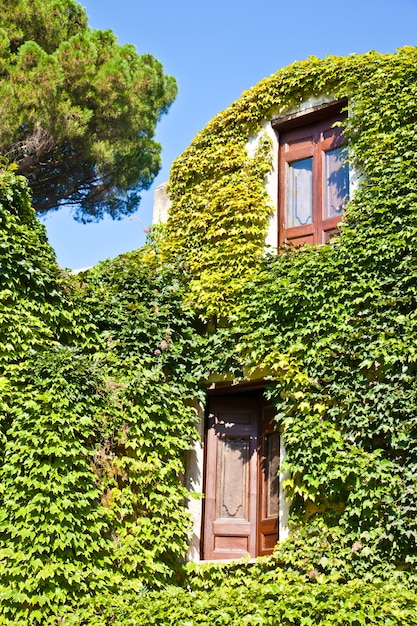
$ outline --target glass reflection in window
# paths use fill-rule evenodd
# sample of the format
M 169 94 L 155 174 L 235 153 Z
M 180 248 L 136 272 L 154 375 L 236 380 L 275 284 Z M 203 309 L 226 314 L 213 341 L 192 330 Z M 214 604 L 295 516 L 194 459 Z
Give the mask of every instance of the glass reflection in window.
M 325 166 L 324 171 L 324 188 L 323 217 L 325 219 L 339 215 L 341 215 L 343 207 L 349 199 L 349 168 L 344 156 L 346 152 L 346 148 L 342 146 L 328 151 L 324 153 Z
M 289 163 L 288 172 L 287 220 L 287 228 L 312 224 L 312 169 L 313 161 L 312 157 Z

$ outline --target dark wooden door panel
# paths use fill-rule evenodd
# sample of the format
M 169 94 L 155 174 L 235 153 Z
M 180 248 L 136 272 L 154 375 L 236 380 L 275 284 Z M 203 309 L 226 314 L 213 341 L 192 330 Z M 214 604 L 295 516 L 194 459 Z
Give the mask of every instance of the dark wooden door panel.
M 257 476 L 256 457 L 257 433 L 257 411 L 256 402 L 250 397 L 241 398 L 237 397 L 229 398 L 210 398 L 206 444 L 207 448 L 206 463 L 206 500 L 204 538 L 204 559 L 219 559 L 236 558 L 253 553 L 255 548 L 254 531 L 256 524 L 256 480 Z
M 275 410 L 271 407 L 266 407 L 263 412 L 263 417 L 261 425 L 259 457 L 259 496 L 258 523 L 258 555 L 265 555 L 271 553 L 277 541 L 278 537 L 279 503 L 279 478 L 280 452 L 280 433 L 275 429 L 274 420 L 274 416 Z
M 246 555 L 253 556 L 270 553 L 277 540 L 278 503 L 274 480 L 271 474 L 277 468 L 267 460 L 276 448 L 277 443 L 273 436 L 268 434 L 269 453 L 264 454 L 261 448 L 265 429 L 263 425 L 264 418 L 265 400 L 260 392 L 211 397 L 209 401 L 206 440 L 205 500 L 203 559 L 222 559 L 239 558 Z M 268 478 L 264 478 L 266 487 L 261 487 L 262 463 L 267 466 Z M 264 496 L 267 515 L 261 514 Z M 271 413 L 266 420 L 271 424 Z

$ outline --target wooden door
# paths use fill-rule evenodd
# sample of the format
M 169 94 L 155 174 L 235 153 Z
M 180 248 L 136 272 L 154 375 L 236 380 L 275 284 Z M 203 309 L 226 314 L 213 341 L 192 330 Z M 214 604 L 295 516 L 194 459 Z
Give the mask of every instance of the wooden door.
M 259 452 L 259 505 L 258 509 L 257 552 L 258 557 L 271 553 L 278 539 L 279 499 L 279 480 L 280 450 L 280 434 L 274 422 L 275 408 L 264 406 L 261 425 Z
M 226 396 L 214 396 L 209 399 L 206 438 L 205 484 L 205 500 L 203 554 L 204 559 L 223 559 L 238 558 L 248 555 L 252 557 L 271 552 L 278 538 L 278 492 L 275 488 L 278 484 L 278 478 L 271 484 L 271 473 L 278 470 L 279 451 L 276 436 L 272 434 L 272 409 L 267 407 L 260 391 Z M 274 459 L 268 458 L 275 453 Z

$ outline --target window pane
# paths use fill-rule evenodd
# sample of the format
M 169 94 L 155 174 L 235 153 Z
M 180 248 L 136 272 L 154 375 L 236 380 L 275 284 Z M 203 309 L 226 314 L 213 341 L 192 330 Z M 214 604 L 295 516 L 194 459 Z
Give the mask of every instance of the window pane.
M 325 162 L 324 181 L 324 196 L 323 217 L 324 219 L 336 216 L 341 215 L 343 207 L 346 203 L 349 197 L 349 173 L 348 166 L 344 158 L 345 147 L 339 147 L 324 153 Z
M 312 224 L 312 170 L 313 158 L 308 158 L 290 163 L 289 162 L 288 175 L 287 221 L 287 228 L 309 224 Z

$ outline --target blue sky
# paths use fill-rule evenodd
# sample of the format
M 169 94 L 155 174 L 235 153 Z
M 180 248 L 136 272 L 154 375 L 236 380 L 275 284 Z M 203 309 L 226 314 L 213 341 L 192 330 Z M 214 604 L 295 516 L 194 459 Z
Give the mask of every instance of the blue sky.
M 241 93 L 280 68 L 309 56 L 345 55 L 370 51 L 391 52 L 406 45 L 417 45 L 417 0 L 352 0 L 345 2 L 326 0 L 257 0 L 253 2 L 246 0 L 81 0 L 93 28 L 113 30 L 121 43 L 134 43 L 139 53 L 149 52 L 161 61 L 166 73 L 177 77 L 179 96 L 157 127 L 157 139 L 163 146 L 163 166 L 151 189 L 143 193 L 141 205 L 135 215 L 120 221 L 106 219 L 98 223 L 84 225 L 76 223 L 67 207 L 50 214 L 43 221 L 47 228 L 49 240 L 56 252 L 60 266 L 74 269 L 88 266 L 141 246 L 145 238 L 144 229 L 151 224 L 154 188 L 169 178 L 170 164 L 189 144 L 195 135 L 212 117 L 239 97 Z

